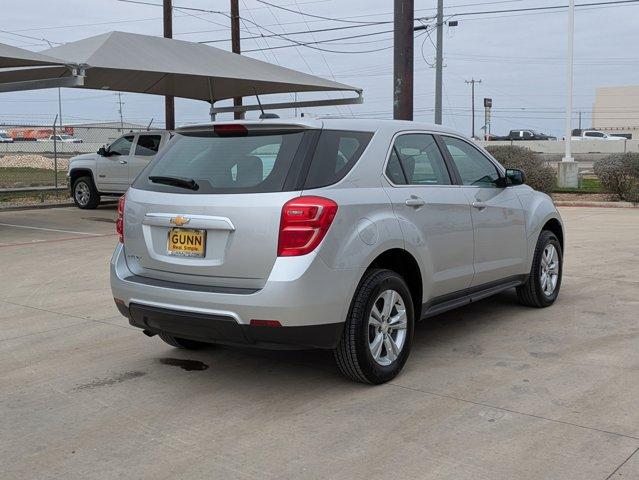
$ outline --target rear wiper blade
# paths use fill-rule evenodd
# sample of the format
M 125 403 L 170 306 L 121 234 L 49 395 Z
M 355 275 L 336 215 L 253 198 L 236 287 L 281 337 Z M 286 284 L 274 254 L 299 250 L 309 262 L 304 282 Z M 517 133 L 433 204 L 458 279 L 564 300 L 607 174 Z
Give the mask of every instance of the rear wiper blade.
M 158 183 L 193 190 L 198 190 L 199 186 L 194 179 L 188 178 L 175 177 L 163 176 L 148 176 L 149 180 L 154 183 Z

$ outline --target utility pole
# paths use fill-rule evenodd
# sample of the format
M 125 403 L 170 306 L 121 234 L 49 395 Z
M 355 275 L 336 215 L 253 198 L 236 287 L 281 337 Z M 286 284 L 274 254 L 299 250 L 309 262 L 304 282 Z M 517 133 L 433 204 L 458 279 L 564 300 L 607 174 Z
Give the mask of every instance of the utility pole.
M 239 8 L 239 0 L 231 0 L 231 35 L 232 53 L 241 54 L 240 37 L 240 26 L 239 19 L 240 21 Z M 242 106 L 242 97 L 235 97 L 233 101 L 234 107 Z M 234 112 L 234 119 L 244 119 L 244 112 Z
M 442 100 L 443 78 L 443 0 L 438 0 L 437 9 L 437 32 L 436 55 L 436 74 L 435 97 L 435 124 L 442 125 Z
M 119 111 L 120 121 L 120 129 L 123 130 L 123 111 L 122 107 L 123 103 L 122 101 L 121 92 L 117 92 L 118 98 Z
M 578 127 L 581 132 L 582 126 L 582 113 L 583 112 L 579 111 L 579 122 Z
M 566 187 L 577 188 L 579 183 L 578 166 L 575 162 L 571 152 L 572 126 L 573 92 L 573 77 L 574 47 L 574 20 L 575 0 L 569 0 L 568 18 L 567 31 L 568 35 L 567 54 L 567 92 L 566 113 L 565 136 L 565 154 L 558 166 L 558 187 Z
M 474 78 L 469 81 L 465 81 L 466 84 L 471 84 L 472 106 L 472 138 L 475 138 L 475 84 L 481 84 L 482 80 L 475 80 Z
M 413 120 L 413 86 L 414 38 L 413 34 L 414 22 L 414 0 L 394 0 L 394 66 L 393 89 L 393 119 L 408 120 Z
M 165 38 L 172 38 L 172 0 L 163 0 L 163 30 Z M 165 95 L 165 128 L 172 131 L 175 127 L 175 115 L 174 96 Z

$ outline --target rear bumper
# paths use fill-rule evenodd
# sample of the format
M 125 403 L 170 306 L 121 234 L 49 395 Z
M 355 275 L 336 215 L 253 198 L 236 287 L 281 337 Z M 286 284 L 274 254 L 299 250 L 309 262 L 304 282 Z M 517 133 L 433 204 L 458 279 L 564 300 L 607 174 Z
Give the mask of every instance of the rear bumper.
M 312 254 L 302 257 L 279 258 L 263 288 L 257 290 L 205 287 L 168 282 L 143 280 L 131 272 L 126 265 L 124 248 L 118 244 L 111 260 L 111 286 L 114 297 L 122 302 L 117 306 L 132 325 L 155 333 L 164 332 L 179 337 L 212 342 L 251 345 L 270 348 L 302 347 L 323 348 L 334 348 L 339 340 L 355 289 L 363 272 L 356 270 L 335 270 L 328 267 L 319 257 Z M 250 326 L 251 320 L 277 320 L 282 327 Z
M 128 307 L 119 305 L 120 312 L 127 316 L 131 325 L 153 333 L 164 332 L 176 337 L 209 342 L 277 349 L 288 348 L 314 348 L 329 349 L 335 347 L 342 333 L 343 323 L 338 323 L 297 327 L 270 327 L 238 324 L 233 318 L 220 315 L 211 315 L 186 312 L 132 304 Z

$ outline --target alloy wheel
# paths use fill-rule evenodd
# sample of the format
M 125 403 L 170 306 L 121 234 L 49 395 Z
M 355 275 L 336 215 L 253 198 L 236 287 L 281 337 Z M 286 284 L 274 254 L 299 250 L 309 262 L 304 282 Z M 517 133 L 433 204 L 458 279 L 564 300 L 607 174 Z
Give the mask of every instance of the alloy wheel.
M 76 184 L 75 189 L 75 198 L 79 205 L 85 206 L 89 203 L 90 195 L 90 191 L 89 187 L 86 183 L 81 181 Z
M 541 256 L 540 281 L 541 288 L 546 296 L 551 296 L 554 292 L 557 286 L 559 275 L 559 256 L 557 250 L 553 244 L 547 244 Z
M 394 362 L 400 355 L 405 345 L 407 332 L 407 316 L 404 300 L 397 291 L 389 289 L 380 293 L 373 304 L 368 321 L 368 337 L 369 349 L 375 362 L 383 366 L 387 366 Z

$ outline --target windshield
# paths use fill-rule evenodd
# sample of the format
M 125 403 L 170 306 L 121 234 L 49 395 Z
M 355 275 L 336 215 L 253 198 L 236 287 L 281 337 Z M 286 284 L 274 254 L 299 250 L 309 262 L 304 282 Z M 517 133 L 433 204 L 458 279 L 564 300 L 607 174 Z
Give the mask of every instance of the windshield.
M 73 138 L 69 135 L 62 134 L 64 135 L 60 135 L 59 137 L 64 140 L 65 139 L 69 139 Z
M 0 138 L 9 138 L 7 134 L 4 132 L 0 132 Z

